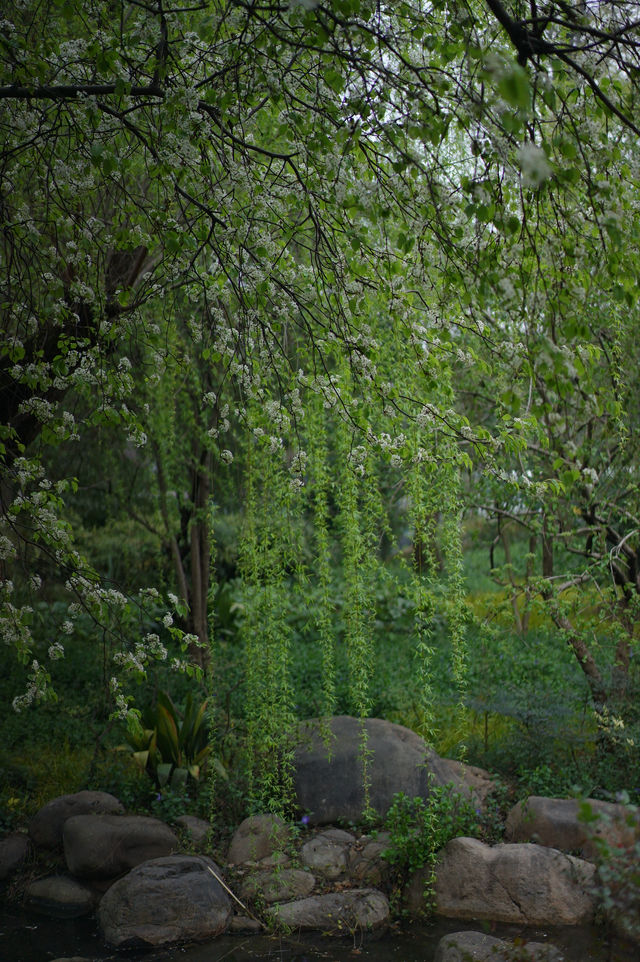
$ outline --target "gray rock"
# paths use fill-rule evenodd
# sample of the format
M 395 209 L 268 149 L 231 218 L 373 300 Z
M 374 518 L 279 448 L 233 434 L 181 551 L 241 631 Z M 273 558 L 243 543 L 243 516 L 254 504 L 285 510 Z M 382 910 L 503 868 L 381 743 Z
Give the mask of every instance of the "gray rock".
M 283 868 L 289 865 L 291 861 L 291 857 L 285 852 L 276 852 L 259 860 L 257 864 L 262 868 L 266 869 L 269 868 L 273 868 L 277 866 Z
M 227 858 L 228 864 L 238 864 L 251 861 L 256 862 L 283 851 L 287 846 L 291 837 L 291 829 L 278 815 L 264 814 L 249 817 L 242 822 L 234 834 L 230 846 Z
M 389 919 L 389 905 L 385 895 L 374 889 L 354 889 L 345 891 L 313 896 L 300 900 L 274 906 L 268 912 L 276 921 L 296 930 L 318 930 L 328 935 L 337 936 L 350 936 L 375 933 L 379 933 L 387 927 Z
M 350 878 L 357 883 L 372 886 L 378 886 L 389 878 L 390 870 L 390 864 L 381 856 L 389 844 L 390 836 L 386 833 L 379 833 L 375 839 L 364 835 L 351 847 L 348 857 L 348 873 Z
M 306 897 L 311 893 L 315 885 L 315 877 L 309 872 L 298 869 L 285 869 L 270 871 L 259 871 L 244 880 L 241 889 L 242 898 L 246 900 L 258 897 L 268 904 L 283 902 Z
M 348 846 L 352 844 L 356 841 L 356 835 L 339 828 L 332 827 L 322 831 L 321 835 L 326 839 L 337 844 L 347 845 Z
M 94 893 L 74 879 L 64 876 L 53 876 L 34 880 L 27 888 L 24 896 L 29 907 L 43 914 L 58 918 L 75 918 L 89 913 L 93 910 L 95 902 Z
M 166 824 L 157 819 L 144 816 L 78 815 L 67 819 L 63 833 L 64 852 L 68 870 L 75 876 L 88 879 L 113 878 L 148 860 L 168 855 L 178 849 L 179 843 L 177 836 Z
M 101 901 L 99 908 L 99 920 L 104 936 L 108 943 L 120 949 L 165 945 L 186 940 L 200 941 L 213 938 L 225 931 L 232 913 L 230 898 L 208 868 L 221 875 L 219 867 L 210 859 L 204 856 L 175 856 L 151 860 L 139 865 L 112 885 Z
M 198 817 L 189 815 L 183 815 L 175 818 L 175 824 L 182 830 L 183 830 L 194 845 L 199 848 L 204 844 L 211 829 L 211 824 L 207 821 Z
M 337 829 L 330 829 L 313 837 L 303 845 L 300 853 L 303 864 L 331 879 L 338 878 L 346 872 L 349 850 L 356 838 L 352 835 Z
M 442 758 L 430 749 L 430 767 L 436 779 L 436 784 L 440 785 L 451 784 L 457 792 L 473 801 L 482 809 L 489 794 L 494 790 L 495 784 L 490 774 L 484 769 L 451 759 Z
M 518 802 L 508 815 L 505 830 L 505 839 L 512 842 L 533 841 L 539 844 L 568 851 L 579 852 L 585 858 L 594 859 L 598 853 L 597 838 L 604 839 L 610 847 L 630 848 L 640 836 L 640 820 L 637 815 L 632 816 L 624 806 L 593 799 L 586 800 L 590 810 L 589 821 L 581 820 L 579 816 L 581 803 L 575 799 L 559 799 L 531 796 L 524 801 Z
M 82 791 L 77 793 L 57 797 L 46 804 L 31 820 L 29 827 L 29 835 L 36 846 L 58 850 L 62 848 L 63 840 L 63 827 L 68 818 L 76 815 L 99 814 L 124 814 L 124 807 L 117 798 L 105 792 L 89 791 Z
M 317 719 L 301 723 L 299 730 L 299 744 L 294 757 L 295 789 L 299 807 L 309 813 L 312 824 L 326 824 L 342 819 L 357 821 L 362 817 L 365 806 L 364 784 L 361 754 L 361 721 L 350 716 L 337 716 L 329 720 L 331 758 L 323 737 L 321 724 Z M 440 758 L 419 735 L 404 727 L 381 719 L 367 719 L 364 723 L 368 738 L 367 747 L 370 760 L 368 771 L 370 805 L 379 815 L 384 816 L 390 807 L 394 794 L 402 792 L 411 797 L 428 798 L 430 774 L 434 785 L 453 783 L 455 789 L 482 802 L 492 787 L 490 776 L 482 770 Z
M 472 838 L 455 838 L 443 849 L 436 870 L 435 894 L 437 914 L 452 918 L 479 919 L 535 925 L 574 925 L 591 922 L 595 909 L 594 885 L 595 867 L 591 863 L 555 850 L 532 844 L 502 844 L 492 847 Z M 422 912 L 424 885 L 427 869 L 419 871 L 410 882 L 406 894 L 408 908 L 414 915 Z
M 467 931 L 450 934 L 442 938 L 437 946 L 434 962 L 562 962 L 563 956 L 555 947 L 541 943 L 513 944 L 480 932 Z
M 25 860 L 29 854 L 30 846 L 29 840 L 26 836 L 16 832 L 11 834 L 0 840 L 0 881 L 4 880 L 14 873 Z

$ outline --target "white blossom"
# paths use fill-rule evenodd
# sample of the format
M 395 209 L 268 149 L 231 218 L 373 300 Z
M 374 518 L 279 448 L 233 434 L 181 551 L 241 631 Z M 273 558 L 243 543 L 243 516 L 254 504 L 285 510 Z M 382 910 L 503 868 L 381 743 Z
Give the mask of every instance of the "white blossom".
M 538 187 L 547 179 L 551 176 L 552 171 L 545 153 L 543 149 L 532 142 L 528 141 L 518 149 L 518 159 L 522 174 L 522 181 L 524 186 L 533 188 Z
M 4 535 L 0 535 L 0 560 L 6 560 L 15 558 L 17 555 L 16 549 L 8 537 Z

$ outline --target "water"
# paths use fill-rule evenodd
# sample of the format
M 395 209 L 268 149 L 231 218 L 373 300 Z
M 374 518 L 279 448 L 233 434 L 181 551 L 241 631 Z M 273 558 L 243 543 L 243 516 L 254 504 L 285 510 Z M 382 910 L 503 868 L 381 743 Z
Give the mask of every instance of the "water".
M 608 944 L 597 930 L 586 928 L 559 928 L 542 931 L 513 926 L 493 926 L 453 920 L 439 920 L 432 924 L 407 923 L 394 928 L 379 940 L 362 944 L 358 941 L 325 939 L 319 937 L 283 938 L 275 936 L 223 936 L 211 942 L 174 947 L 169 949 L 119 954 L 108 948 L 102 940 L 94 919 L 57 920 L 26 912 L 20 906 L 0 906 L 0 962 L 44 962 L 61 957 L 83 956 L 99 962 L 234 962 L 366 962 L 432 962 L 437 944 L 442 936 L 451 932 L 474 929 L 505 938 L 516 937 L 553 944 L 562 950 L 567 962 L 639 962 L 640 947 L 620 943 Z

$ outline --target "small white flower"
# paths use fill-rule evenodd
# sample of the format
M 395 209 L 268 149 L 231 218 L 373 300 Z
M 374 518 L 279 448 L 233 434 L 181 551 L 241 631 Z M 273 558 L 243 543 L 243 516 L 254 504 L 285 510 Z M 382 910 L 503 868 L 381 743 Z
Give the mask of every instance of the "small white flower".
M 223 449 L 220 454 L 221 460 L 226 464 L 231 464 L 233 461 L 233 455 L 231 451 L 227 449 Z
M 546 155 L 543 149 L 530 141 L 520 147 L 518 151 L 518 160 L 521 168 L 523 185 L 527 187 L 538 187 L 547 179 L 551 176 L 552 171 L 547 159 Z

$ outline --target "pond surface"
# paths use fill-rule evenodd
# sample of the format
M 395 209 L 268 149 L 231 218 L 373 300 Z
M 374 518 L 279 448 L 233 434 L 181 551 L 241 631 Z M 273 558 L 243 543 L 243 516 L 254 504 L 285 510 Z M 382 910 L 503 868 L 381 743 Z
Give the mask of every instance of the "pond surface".
M 365 962 L 432 962 L 437 944 L 442 936 L 451 932 L 474 929 L 505 938 L 517 936 L 531 941 L 548 942 L 562 950 L 567 962 L 639 962 L 639 947 L 621 943 L 607 944 L 600 933 L 591 929 L 559 928 L 542 931 L 514 926 L 493 926 L 453 920 L 439 920 L 431 924 L 404 924 L 388 932 L 383 938 L 362 945 L 356 942 L 315 938 L 279 938 L 275 936 L 223 936 L 212 942 L 137 953 L 118 954 L 105 947 L 94 919 L 57 920 L 26 912 L 18 906 L 1 906 L 0 911 L 0 962 L 43 962 L 61 957 L 84 956 L 100 962 L 233 962 Z

